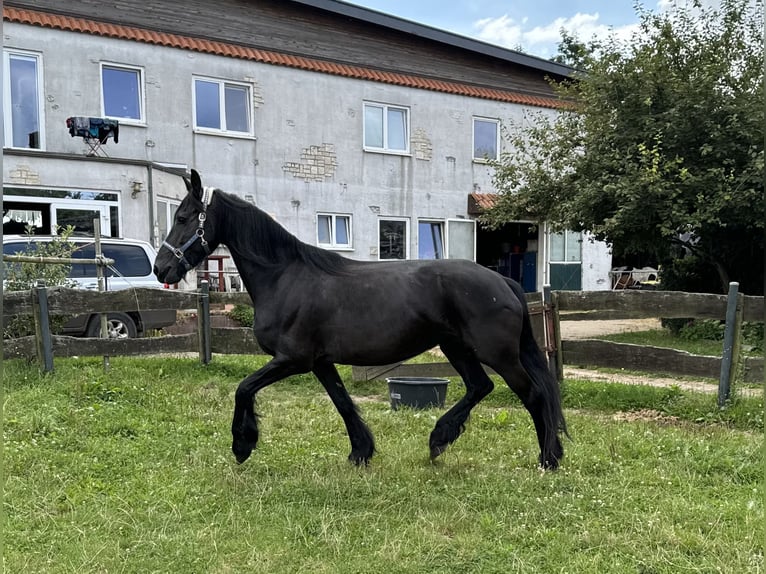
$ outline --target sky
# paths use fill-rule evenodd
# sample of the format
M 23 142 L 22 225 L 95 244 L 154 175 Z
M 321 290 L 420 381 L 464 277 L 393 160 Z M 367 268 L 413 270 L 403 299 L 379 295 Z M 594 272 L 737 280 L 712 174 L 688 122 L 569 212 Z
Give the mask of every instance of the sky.
M 603 37 L 613 33 L 623 40 L 628 40 L 636 28 L 638 19 L 633 0 L 381 0 L 345 0 L 350 3 L 447 31 L 547 59 L 556 55 L 562 27 L 585 42 L 594 36 Z M 641 3 L 647 9 L 652 11 L 665 10 L 672 0 L 645 0 Z

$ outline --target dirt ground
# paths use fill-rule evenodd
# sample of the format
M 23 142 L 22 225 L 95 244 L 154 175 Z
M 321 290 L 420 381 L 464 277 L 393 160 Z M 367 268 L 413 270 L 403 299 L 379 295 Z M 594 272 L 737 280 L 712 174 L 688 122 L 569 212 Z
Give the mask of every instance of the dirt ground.
M 649 385 L 665 387 L 676 386 L 683 390 L 711 393 L 717 394 L 718 390 L 718 385 L 716 381 L 706 380 L 685 380 L 657 375 L 641 376 L 629 373 L 610 373 L 589 369 L 564 366 L 564 374 L 566 378 L 583 379 L 616 383 Z M 561 321 L 561 339 L 582 339 L 624 332 L 641 331 L 660 329 L 661 325 L 659 319 L 629 319 L 631 320 Z M 752 396 L 762 393 L 762 390 L 744 387 L 737 390 L 745 396 Z
M 629 320 L 606 320 L 584 321 L 567 321 L 563 320 L 560 322 L 562 339 L 579 339 L 595 337 L 610 334 L 625 332 L 653 330 L 661 328 L 661 324 L 659 319 L 631 319 Z

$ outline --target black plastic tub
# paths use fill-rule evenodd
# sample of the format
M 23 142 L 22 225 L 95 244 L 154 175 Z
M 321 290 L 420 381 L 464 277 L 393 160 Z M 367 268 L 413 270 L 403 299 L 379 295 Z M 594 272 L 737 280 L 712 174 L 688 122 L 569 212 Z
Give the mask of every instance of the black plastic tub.
M 448 379 L 427 377 L 393 377 L 386 379 L 388 384 L 390 401 L 393 410 L 397 410 L 400 405 L 418 409 L 437 407 L 443 407 L 446 398 Z

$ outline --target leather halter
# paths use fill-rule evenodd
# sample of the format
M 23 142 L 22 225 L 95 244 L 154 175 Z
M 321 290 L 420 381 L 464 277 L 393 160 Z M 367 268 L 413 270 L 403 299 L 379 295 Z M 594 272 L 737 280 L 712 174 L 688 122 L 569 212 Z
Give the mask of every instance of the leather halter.
M 194 233 L 184 244 L 179 247 L 175 247 L 165 240 L 162 245 L 168 248 L 184 267 L 187 272 L 195 266 L 190 264 L 185 256 L 185 252 L 199 239 L 207 257 L 211 252 L 205 239 L 204 224 L 206 220 L 206 212 L 208 207 L 212 200 L 214 188 L 210 187 L 204 187 L 202 197 L 202 204 L 203 208 L 198 217 L 198 223 L 197 228 Z

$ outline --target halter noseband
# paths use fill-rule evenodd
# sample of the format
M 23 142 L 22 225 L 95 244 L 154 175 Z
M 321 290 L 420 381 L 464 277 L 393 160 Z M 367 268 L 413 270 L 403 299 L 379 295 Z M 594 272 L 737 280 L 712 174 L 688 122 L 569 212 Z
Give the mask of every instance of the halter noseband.
M 208 207 L 212 200 L 214 188 L 210 187 L 203 188 L 202 202 L 203 210 L 199 213 L 198 220 L 198 225 L 193 235 L 181 246 L 177 248 L 172 245 L 165 240 L 162 245 L 168 248 L 184 267 L 187 272 L 194 267 L 188 261 L 185 257 L 185 252 L 199 239 L 207 255 L 211 253 L 205 238 L 204 224 L 206 220 L 206 212 Z

